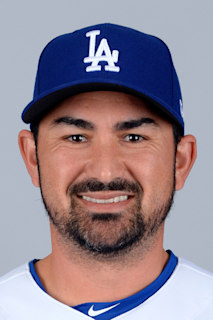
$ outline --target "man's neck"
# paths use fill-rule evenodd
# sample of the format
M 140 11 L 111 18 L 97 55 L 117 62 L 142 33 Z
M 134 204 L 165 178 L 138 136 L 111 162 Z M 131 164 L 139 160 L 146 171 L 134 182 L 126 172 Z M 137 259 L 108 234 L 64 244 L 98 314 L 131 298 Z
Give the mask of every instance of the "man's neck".
M 39 277 L 44 287 L 49 295 L 63 303 L 72 306 L 88 302 L 103 302 L 114 301 L 122 299 L 132 295 L 146 287 L 158 277 L 164 268 L 169 258 L 168 254 L 163 250 L 162 243 L 162 231 L 159 238 L 151 248 L 147 249 L 143 256 L 140 252 L 140 248 L 136 249 L 134 253 L 130 253 L 127 258 L 123 257 L 118 259 L 100 260 L 95 259 L 94 257 L 90 258 L 77 254 L 73 249 L 73 253 L 68 256 L 56 240 L 53 244 L 53 249 L 52 254 L 36 263 L 35 267 Z

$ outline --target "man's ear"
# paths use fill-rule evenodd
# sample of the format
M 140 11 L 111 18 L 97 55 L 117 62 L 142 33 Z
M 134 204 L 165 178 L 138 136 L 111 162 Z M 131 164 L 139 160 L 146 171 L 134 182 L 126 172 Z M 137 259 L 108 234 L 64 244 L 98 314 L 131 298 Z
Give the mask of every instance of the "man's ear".
M 197 153 L 196 142 L 196 140 L 194 136 L 190 135 L 187 135 L 183 137 L 182 138 L 178 144 L 177 148 L 176 159 L 176 188 L 174 189 L 178 190 L 182 189 L 184 185 L 186 179 L 195 161 Z
M 31 132 L 27 130 L 22 130 L 19 134 L 18 139 L 20 151 L 24 161 L 29 174 L 31 177 L 32 183 L 37 187 L 39 187 L 39 177 L 37 160 L 36 153 L 36 148 L 34 138 L 32 132 Z

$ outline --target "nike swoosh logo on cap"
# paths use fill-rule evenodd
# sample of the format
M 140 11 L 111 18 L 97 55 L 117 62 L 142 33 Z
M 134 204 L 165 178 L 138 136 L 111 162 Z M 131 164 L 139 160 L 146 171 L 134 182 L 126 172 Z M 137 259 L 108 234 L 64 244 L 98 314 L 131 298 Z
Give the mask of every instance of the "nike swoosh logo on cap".
M 91 306 L 88 312 L 88 315 L 92 317 L 97 316 L 106 312 L 114 308 L 120 304 L 120 303 L 117 304 L 100 310 L 95 310 L 93 309 L 94 305 Z

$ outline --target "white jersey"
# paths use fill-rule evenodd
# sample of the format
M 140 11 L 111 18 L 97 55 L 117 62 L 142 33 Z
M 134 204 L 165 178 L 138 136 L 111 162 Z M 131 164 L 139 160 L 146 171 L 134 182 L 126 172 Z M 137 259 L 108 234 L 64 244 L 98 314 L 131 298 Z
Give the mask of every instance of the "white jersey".
M 112 319 L 121 320 L 129 319 L 140 320 L 154 320 L 158 319 L 169 320 L 213 320 L 213 274 L 202 269 L 183 259 L 179 259 L 178 264 L 171 276 L 161 288 L 144 302 L 138 306 Z M 92 318 L 56 300 L 43 291 L 37 284 L 31 274 L 29 268 L 29 264 L 26 264 L 0 278 L 0 320 L 41 320 L 45 319 L 58 320 L 88 320 Z

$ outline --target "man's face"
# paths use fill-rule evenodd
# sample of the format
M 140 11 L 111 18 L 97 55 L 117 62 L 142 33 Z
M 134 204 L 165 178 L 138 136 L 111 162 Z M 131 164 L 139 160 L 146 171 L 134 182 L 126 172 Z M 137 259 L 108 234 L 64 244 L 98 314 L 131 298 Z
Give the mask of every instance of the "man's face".
M 115 255 L 122 252 L 126 252 L 138 244 L 145 244 L 152 240 L 159 232 L 163 232 L 162 224 L 170 208 L 172 202 L 174 186 L 174 140 L 171 124 L 151 111 L 143 101 L 138 98 L 123 93 L 113 92 L 91 92 L 77 95 L 68 99 L 42 119 L 39 127 L 38 146 L 38 156 L 40 176 L 40 185 L 44 202 L 54 227 L 67 243 L 75 244 L 84 250 L 99 255 Z

